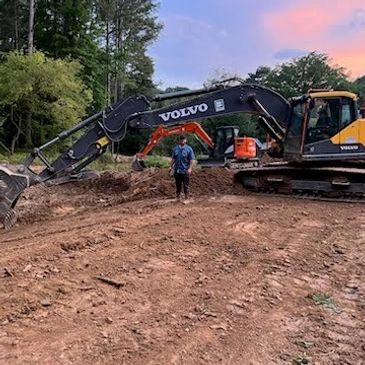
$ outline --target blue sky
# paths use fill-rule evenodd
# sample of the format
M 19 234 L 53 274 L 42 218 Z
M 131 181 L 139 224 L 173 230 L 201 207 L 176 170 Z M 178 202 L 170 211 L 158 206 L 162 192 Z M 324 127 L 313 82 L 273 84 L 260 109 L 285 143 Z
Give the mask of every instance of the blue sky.
M 314 50 L 326 53 L 333 59 L 333 63 L 346 67 L 353 77 L 365 74 L 365 61 L 363 44 L 365 39 L 365 0 L 288 0 L 257 1 L 253 0 L 161 0 L 158 16 L 164 24 L 160 37 L 149 49 L 155 63 L 155 80 L 164 87 L 177 86 L 199 87 L 207 79 L 222 71 L 246 76 L 248 72 L 254 72 L 259 65 L 272 66 Z

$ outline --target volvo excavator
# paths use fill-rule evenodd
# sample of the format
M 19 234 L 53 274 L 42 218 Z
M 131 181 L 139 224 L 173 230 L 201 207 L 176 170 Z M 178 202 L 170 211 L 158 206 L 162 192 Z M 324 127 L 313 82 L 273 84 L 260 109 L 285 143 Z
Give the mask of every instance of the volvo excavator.
M 207 88 L 157 95 L 152 101 L 143 96 L 128 97 L 79 123 L 72 128 L 63 132 L 39 148 L 35 148 L 21 166 L 2 165 L 0 169 L 0 219 L 5 228 L 10 228 L 16 221 L 15 206 L 22 192 L 30 186 L 42 183 L 54 183 L 67 181 L 83 176 L 85 167 L 105 152 L 110 143 L 123 140 L 131 129 L 152 128 L 161 125 L 183 124 L 193 119 L 198 120 L 236 113 L 247 113 L 258 116 L 261 124 L 272 139 L 276 141 L 276 154 L 281 157 L 283 163 L 244 169 L 238 172 L 234 177 L 248 190 L 286 194 L 361 202 L 365 202 L 365 119 L 361 119 L 358 109 L 356 95 L 346 91 L 310 91 L 304 95 L 287 100 L 276 92 L 263 86 L 241 83 L 231 86 L 223 82 Z M 44 153 L 47 148 L 71 136 L 81 130 L 85 130 L 84 134 L 58 157 L 51 162 Z M 176 102 L 168 106 L 155 109 L 151 108 L 152 102 L 171 100 Z M 40 173 L 33 171 L 32 164 L 36 158 L 45 166 Z

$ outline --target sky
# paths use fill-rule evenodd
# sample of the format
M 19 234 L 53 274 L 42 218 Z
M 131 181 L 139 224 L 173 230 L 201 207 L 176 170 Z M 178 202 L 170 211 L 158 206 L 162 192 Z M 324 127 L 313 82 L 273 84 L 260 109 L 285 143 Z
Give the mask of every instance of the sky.
M 365 0 L 205 0 L 160 0 L 158 16 L 164 25 L 158 40 L 151 46 L 149 52 L 155 63 L 155 81 L 163 87 L 176 86 L 200 87 L 206 80 L 223 72 L 245 76 L 250 72 L 254 72 L 259 65 L 273 66 L 313 51 L 329 54 L 333 64 L 345 67 L 352 79 L 365 74 Z

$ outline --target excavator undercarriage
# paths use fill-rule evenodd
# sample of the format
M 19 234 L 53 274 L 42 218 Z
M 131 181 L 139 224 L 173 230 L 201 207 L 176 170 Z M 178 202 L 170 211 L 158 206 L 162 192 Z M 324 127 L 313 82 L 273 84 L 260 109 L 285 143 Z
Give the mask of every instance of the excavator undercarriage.
M 85 168 L 93 161 L 103 154 L 111 143 L 122 141 L 130 129 L 155 128 L 160 125 L 182 125 L 192 120 L 196 121 L 206 118 L 212 118 L 237 113 L 246 113 L 258 116 L 261 124 L 267 133 L 276 143 L 276 157 L 280 157 L 282 162 L 238 171 L 235 177 L 248 190 L 321 199 L 364 202 L 365 186 L 364 164 L 365 158 L 365 120 L 359 116 L 355 95 L 346 91 L 325 91 L 309 92 L 305 95 L 287 100 L 271 89 L 257 85 L 240 83 L 235 86 L 228 86 L 225 82 L 203 89 L 158 95 L 151 101 L 143 96 L 129 97 L 88 118 L 70 129 L 61 133 L 43 146 L 34 149 L 22 166 L 0 165 L 0 222 L 8 229 L 16 222 L 15 206 L 22 192 L 30 186 L 43 183 L 48 184 L 71 181 L 88 174 Z M 46 157 L 45 149 L 73 135 L 84 129 L 84 134 L 55 160 L 51 161 Z M 152 103 L 162 101 L 175 100 L 174 104 L 156 109 L 151 108 Z M 45 168 L 37 174 L 31 167 L 35 158 L 43 164 Z
M 303 198 L 331 201 L 338 201 L 360 203 L 365 203 L 365 170 L 362 168 L 327 167 L 323 166 L 316 167 L 312 166 L 307 167 L 284 164 L 277 164 L 264 166 L 258 169 L 247 169 L 239 171 L 235 176 L 235 180 L 243 185 L 248 190 L 262 193 L 288 195 Z

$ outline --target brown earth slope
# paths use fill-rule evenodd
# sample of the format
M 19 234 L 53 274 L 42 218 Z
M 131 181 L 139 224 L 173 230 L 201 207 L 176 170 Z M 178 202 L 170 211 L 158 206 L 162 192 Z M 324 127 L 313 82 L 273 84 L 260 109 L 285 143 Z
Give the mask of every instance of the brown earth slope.
M 26 192 L 19 205 L 19 222 L 13 230 L 0 233 L 0 364 L 306 364 L 365 364 L 365 209 L 363 205 L 317 202 L 246 194 L 233 186 L 230 171 L 212 170 L 196 172 L 192 178 L 193 200 L 187 204 L 176 203 L 170 198 L 174 195 L 173 183 L 164 169 L 135 174 L 105 173 L 100 179 L 48 188 L 36 187 Z M 96 279 L 100 274 L 122 284 L 119 288 Z

